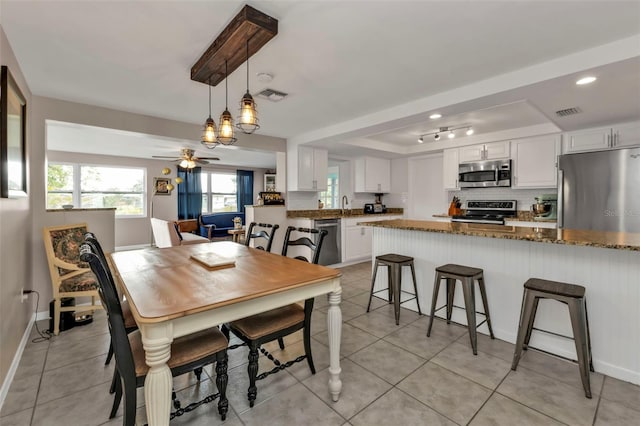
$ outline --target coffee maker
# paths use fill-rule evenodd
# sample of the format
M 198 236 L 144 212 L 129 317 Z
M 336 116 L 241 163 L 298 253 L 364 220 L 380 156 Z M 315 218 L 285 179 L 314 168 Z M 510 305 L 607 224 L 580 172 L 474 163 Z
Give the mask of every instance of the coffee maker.
M 534 216 L 534 220 L 557 220 L 557 194 L 542 194 L 535 197 L 536 203 L 531 206 L 532 211 Z

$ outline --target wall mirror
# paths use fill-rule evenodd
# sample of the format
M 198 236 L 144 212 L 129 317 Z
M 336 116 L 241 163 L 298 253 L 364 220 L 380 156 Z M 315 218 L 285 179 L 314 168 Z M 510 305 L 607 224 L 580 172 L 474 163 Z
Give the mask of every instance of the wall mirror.
M 26 100 L 9 71 L 8 66 L 2 66 L 0 80 L 0 197 L 7 198 L 25 197 L 27 193 L 26 139 Z

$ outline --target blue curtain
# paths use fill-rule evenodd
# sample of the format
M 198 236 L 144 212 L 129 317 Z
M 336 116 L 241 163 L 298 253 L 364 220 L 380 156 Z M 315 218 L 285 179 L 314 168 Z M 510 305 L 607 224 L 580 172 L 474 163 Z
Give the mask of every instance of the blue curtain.
M 253 171 L 237 170 L 237 211 L 245 213 L 245 205 L 253 205 Z
M 201 167 L 196 167 L 192 169 L 184 169 L 178 166 L 177 171 L 178 177 L 182 178 L 183 182 L 177 186 L 178 194 L 178 219 L 197 219 L 202 210 L 202 198 L 201 175 Z

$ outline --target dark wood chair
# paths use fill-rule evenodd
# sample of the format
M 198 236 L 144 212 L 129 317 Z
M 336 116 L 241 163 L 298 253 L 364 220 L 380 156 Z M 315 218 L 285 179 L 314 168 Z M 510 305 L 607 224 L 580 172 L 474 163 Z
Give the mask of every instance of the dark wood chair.
M 284 349 L 283 337 L 303 329 L 305 356 L 297 359 L 301 361 L 306 357 L 311 373 L 316 374 L 311 351 L 310 328 L 314 299 L 312 298 L 304 301 L 304 307 L 296 303 L 238 320 L 223 326 L 223 332 L 229 339 L 229 329 L 249 346 L 248 365 L 248 371 L 250 383 L 248 390 L 249 405 L 253 408 L 257 395 L 256 383 L 258 370 L 258 350 L 264 344 L 278 339 L 280 349 Z M 293 258 L 317 264 L 324 239 L 327 234 L 327 230 L 321 230 L 305 228 L 297 228 L 291 226 L 287 228 L 282 251 L 282 256 L 288 256 L 290 246 L 306 246 L 310 252 L 310 256 L 297 255 Z M 291 236 L 293 232 L 307 235 L 295 237 Z
M 271 224 L 251 222 L 247 231 L 245 239 L 245 245 L 249 246 L 252 240 L 254 240 L 254 248 L 260 249 L 265 251 L 270 252 L 275 234 L 280 225 L 276 224 Z M 266 240 L 266 246 L 258 245 L 257 239 L 262 239 Z M 255 227 L 263 228 L 254 232 Z
M 109 282 L 114 284 L 113 291 L 119 299 L 123 315 L 125 329 L 128 334 L 138 329 L 138 327 L 133 316 L 127 300 L 122 300 L 115 286 L 115 282 L 105 255 L 100 243 L 94 233 L 90 232 L 86 232 L 84 236 L 84 241 L 91 246 L 93 253 L 99 257 L 105 267 Z M 105 366 L 109 364 L 113 355 L 113 345 L 110 344 Z M 112 386 L 111 394 L 115 390 Z
M 116 292 L 114 283 L 110 280 L 107 268 L 89 243 L 83 243 L 80 248 L 80 259 L 89 264 L 99 283 L 99 294 L 107 311 L 109 328 L 116 361 L 116 393 L 110 416 L 114 418 L 124 393 L 125 404 L 123 424 L 127 426 L 135 424 L 136 408 L 136 388 L 144 386 L 144 381 L 149 369 L 145 361 L 145 356 L 140 331 L 127 333 L 124 324 L 123 312 Z M 171 357 L 168 362 L 173 378 L 216 361 L 216 383 L 219 393 L 218 411 L 224 421 L 228 410 L 228 401 L 226 397 L 227 375 L 227 352 L 228 341 L 229 340 L 215 327 L 175 339 L 171 346 Z

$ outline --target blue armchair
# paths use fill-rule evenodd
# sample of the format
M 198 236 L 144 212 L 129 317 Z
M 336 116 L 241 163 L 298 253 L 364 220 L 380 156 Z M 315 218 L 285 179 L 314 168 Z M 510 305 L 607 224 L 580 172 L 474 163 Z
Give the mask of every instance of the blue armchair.
M 229 235 L 227 231 L 234 228 L 233 218 L 237 217 L 241 217 L 243 225 L 245 222 L 245 217 L 244 213 L 238 212 L 219 212 L 221 213 L 201 214 L 198 219 L 200 235 L 211 240 L 214 238 L 224 237 L 228 237 Z

